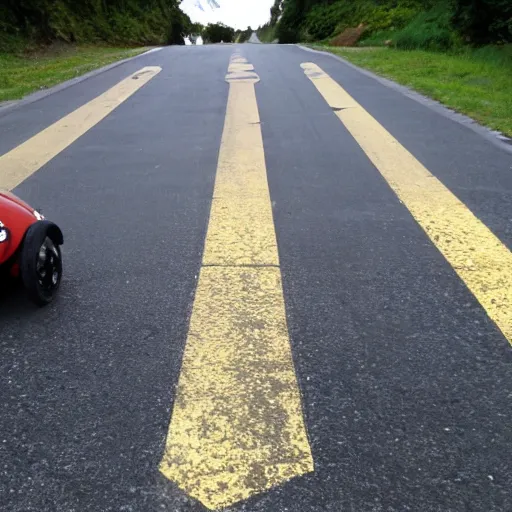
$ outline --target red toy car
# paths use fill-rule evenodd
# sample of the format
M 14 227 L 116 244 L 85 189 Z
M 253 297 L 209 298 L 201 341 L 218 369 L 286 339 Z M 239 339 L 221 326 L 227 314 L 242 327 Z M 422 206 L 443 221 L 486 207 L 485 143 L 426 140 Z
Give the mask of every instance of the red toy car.
M 21 279 L 30 297 L 37 305 L 44 306 L 52 301 L 59 287 L 62 276 L 62 259 L 60 247 L 63 243 L 63 235 L 58 226 L 44 219 L 42 215 L 11 193 L 0 191 L 0 284 L 10 278 Z

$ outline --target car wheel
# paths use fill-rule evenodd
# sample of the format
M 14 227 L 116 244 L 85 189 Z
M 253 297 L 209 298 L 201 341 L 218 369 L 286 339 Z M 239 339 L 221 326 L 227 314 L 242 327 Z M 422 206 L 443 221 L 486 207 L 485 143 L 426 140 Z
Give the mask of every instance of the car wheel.
M 62 274 L 62 257 L 58 239 L 46 221 L 39 221 L 30 226 L 25 236 L 20 255 L 20 270 L 22 281 L 32 301 L 41 307 L 49 304 L 53 299 L 60 285 Z

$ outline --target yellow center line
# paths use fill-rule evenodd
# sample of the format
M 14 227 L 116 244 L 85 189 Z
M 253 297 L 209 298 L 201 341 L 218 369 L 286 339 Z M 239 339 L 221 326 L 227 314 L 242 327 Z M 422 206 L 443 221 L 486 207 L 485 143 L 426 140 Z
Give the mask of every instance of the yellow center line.
M 300 395 L 293 363 L 286 319 L 277 246 L 267 179 L 262 137 L 254 84 L 260 79 L 245 58 L 232 58 L 227 77 L 230 89 L 205 249 L 165 451 L 160 467 L 161 472 L 189 494 L 211 509 L 229 506 L 299 475 L 313 471 L 313 461 L 303 418 Z
M 0 189 L 12 190 L 14 188 L 51 160 L 104 118 L 153 78 L 161 71 L 161 67 L 145 67 L 123 80 L 107 91 L 48 127 L 14 149 L 0 157 Z
M 512 253 L 468 208 L 435 177 L 334 80 L 315 64 L 307 63 L 300 65 L 312 82 L 382 175 L 416 220 L 477 299 L 507 339 L 512 344 Z

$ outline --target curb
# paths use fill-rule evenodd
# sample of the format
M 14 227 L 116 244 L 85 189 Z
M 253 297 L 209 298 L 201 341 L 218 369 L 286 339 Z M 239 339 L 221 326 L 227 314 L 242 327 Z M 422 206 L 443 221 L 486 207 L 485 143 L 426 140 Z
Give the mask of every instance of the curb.
M 392 89 L 429 108 L 437 113 L 470 129 L 496 146 L 505 151 L 512 154 L 512 139 L 507 137 L 500 132 L 492 130 L 480 124 L 473 119 L 463 114 L 457 112 L 439 102 L 421 94 L 405 86 L 399 84 L 389 79 L 385 78 L 365 69 L 359 67 L 339 56 L 326 51 L 316 50 L 300 45 L 294 45 L 302 50 L 323 55 L 329 56 L 337 60 L 368 77 L 372 78 L 387 87 Z
M 31 104 L 49 96 L 101 74 L 140 57 L 162 50 L 164 47 L 157 47 L 135 56 L 124 59 L 91 71 L 78 77 L 67 80 L 50 88 L 32 93 L 20 100 L 15 100 L 3 102 L 0 102 L 0 118 L 13 110 L 20 107 Z

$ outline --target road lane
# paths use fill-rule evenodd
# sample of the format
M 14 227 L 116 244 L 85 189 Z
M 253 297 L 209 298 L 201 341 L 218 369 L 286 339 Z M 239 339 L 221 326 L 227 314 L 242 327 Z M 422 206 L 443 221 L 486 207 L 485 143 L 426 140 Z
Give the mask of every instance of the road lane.
M 315 472 L 289 484 L 263 502 L 253 502 L 247 510 L 284 510 L 291 502 L 301 503 L 301 510 L 451 510 L 458 511 L 505 510 L 512 506 L 509 485 L 512 479 L 506 455 L 510 441 L 511 352 L 509 344 L 395 195 L 309 80 L 303 81 L 302 59 L 311 59 L 311 54 L 291 47 L 274 49 L 264 46 L 246 51 L 262 79 L 257 91 L 291 336 L 315 465 Z M 510 162 L 510 157 L 497 152 L 493 144 L 475 142 L 476 168 L 488 161 L 489 172 L 497 171 L 492 162 Z M 512 212 L 496 195 L 493 204 L 503 227 Z M 411 116 L 408 140 L 417 138 L 415 147 L 422 144 L 423 130 L 416 131 L 419 120 Z M 394 117 L 402 113 L 402 100 L 391 98 L 387 108 Z M 379 84 L 371 89 L 372 101 L 392 95 Z M 450 132 L 439 131 L 431 136 L 449 147 Z M 466 142 L 461 160 L 473 157 Z M 333 60 L 338 75 L 345 76 L 344 68 Z M 466 174 L 477 174 L 468 164 Z M 432 143 L 430 150 L 435 154 L 439 147 Z M 501 177 L 505 194 L 506 175 Z M 458 136 L 451 150 L 456 152 Z M 463 128 L 455 124 L 454 133 Z M 464 129 L 470 138 L 476 135 Z
M 225 75 L 232 49 L 203 52 L 191 60 L 174 58 L 174 49 L 159 51 L 162 72 L 102 121 L 14 190 L 61 225 L 66 237 L 64 250 L 65 274 L 58 302 L 44 310 L 36 310 L 20 295 L 3 297 L 0 309 L 0 431 L 7 434 L 0 441 L 0 509 L 12 511 L 70 510 L 115 511 L 122 509 L 157 510 L 161 503 L 176 511 L 184 498 L 176 490 L 168 497 L 171 484 L 158 472 L 180 367 L 191 302 L 202 255 L 227 98 Z M 39 101 L 38 109 L 52 108 L 55 97 Z M 73 87 L 78 95 L 89 87 L 86 82 Z M 137 70 L 147 63 L 139 60 Z M 105 91 L 113 84 L 107 79 Z
M 48 95 L 38 100 L 0 111 L 0 154 L 4 154 L 78 108 L 102 94 L 128 76 L 145 66 L 158 66 L 164 61 L 169 66 L 187 57 L 179 52 L 166 53 L 163 58 L 157 56 L 157 54 L 141 55 L 111 69 L 93 76 L 82 82 L 63 89 L 55 93 L 53 88 L 47 91 Z
M 293 49 L 298 63 L 311 60 L 311 55 L 315 55 L 313 61 L 335 80 L 342 85 L 347 92 L 382 125 L 435 176 L 446 186 L 512 250 L 512 180 L 512 153 L 498 149 L 487 140 L 463 125 L 437 113 L 426 105 L 419 103 L 396 90 L 384 86 L 375 80 L 341 63 L 332 57 Z
M 347 128 L 367 155 L 433 242 L 456 271 L 507 339 L 512 344 L 512 253 L 473 213 L 421 164 L 339 85 L 318 66 L 312 63 L 302 63 L 302 68 L 339 119 Z
M 61 119 L 7 153 L 0 157 L 0 188 L 10 190 L 17 186 L 75 141 L 86 132 L 101 121 L 161 71 L 160 67 L 155 66 L 142 68 L 119 83 L 104 93 Z
M 196 292 L 177 393 L 164 456 L 160 468 L 162 473 L 211 510 L 227 507 L 313 470 L 314 466 L 303 417 L 301 401 L 289 340 L 278 255 L 255 89 L 259 78 L 252 65 L 234 53 L 226 78 L 230 89 L 204 255 Z
M 315 470 L 230 507 L 229 511 L 333 511 L 407 510 L 500 511 L 512 509 L 512 476 L 509 466 L 512 359 L 510 345 L 391 189 L 300 68 L 301 62 L 314 61 L 336 80 L 510 248 L 511 191 L 510 156 L 468 130 L 331 58 L 289 46 L 245 45 L 239 48 L 261 77 L 256 90 L 291 345 Z M 3 154 L 145 65 L 160 66 L 163 72 L 15 190 L 63 226 L 66 235 L 65 278 L 59 302 L 44 311 L 34 310 L 20 295 L 4 297 L 0 306 L 0 508 L 17 512 L 46 510 L 75 511 L 160 510 L 198 512 L 206 509 L 159 473 L 203 252 L 228 93 L 225 74 L 233 46 L 171 48 L 139 59 L 0 117 L 0 150 Z

